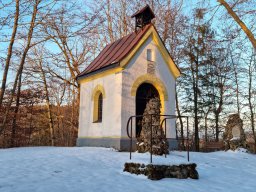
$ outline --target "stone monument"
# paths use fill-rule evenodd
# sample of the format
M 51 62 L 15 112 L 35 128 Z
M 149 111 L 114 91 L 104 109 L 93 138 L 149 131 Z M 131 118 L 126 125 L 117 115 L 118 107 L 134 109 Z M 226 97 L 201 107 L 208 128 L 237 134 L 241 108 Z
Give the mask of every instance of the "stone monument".
M 243 128 L 243 122 L 241 118 L 240 119 L 239 114 L 233 114 L 228 117 L 228 121 L 226 125 L 224 135 L 223 133 L 223 138 L 225 146 L 225 150 L 232 149 L 230 150 L 234 150 L 240 147 L 246 148 L 246 139 Z
M 151 144 L 151 122 L 152 124 L 152 154 L 158 155 L 169 154 L 169 145 L 162 128 L 160 126 L 160 116 L 156 115 L 152 115 L 152 122 L 151 119 L 151 114 L 160 114 L 161 105 L 160 100 L 158 97 L 149 100 L 144 111 L 142 120 L 141 125 L 142 123 L 142 128 L 140 136 L 136 139 L 138 140 L 137 144 L 137 148 L 138 152 L 142 153 L 146 152 L 150 152 Z

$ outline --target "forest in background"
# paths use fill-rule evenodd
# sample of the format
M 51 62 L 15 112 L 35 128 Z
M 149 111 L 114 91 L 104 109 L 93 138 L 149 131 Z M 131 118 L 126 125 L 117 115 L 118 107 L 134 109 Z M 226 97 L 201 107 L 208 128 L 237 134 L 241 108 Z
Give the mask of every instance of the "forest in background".
M 196 144 L 196 150 L 199 150 L 199 139 L 218 141 L 222 137 L 222 133 L 229 114 L 238 113 L 244 121 L 244 129 L 255 139 L 256 87 L 256 34 L 256 0 L 250 0 L 111 0 L 69 0 L 0 0 L 0 70 L 1 74 L 0 79 L 0 147 L 32 146 L 43 145 L 66 146 L 74 146 L 76 142 L 78 127 L 79 86 L 75 77 L 96 57 L 106 44 L 110 43 L 134 31 L 134 22 L 130 16 L 148 3 L 157 17 L 153 22 L 172 57 L 181 70 L 182 76 L 177 79 L 176 110 L 178 116 L 186 115 L 191 116 L 189 124 L 191 134 Z M 181 136 L 186 125 L 179 117 L 176 123 Z

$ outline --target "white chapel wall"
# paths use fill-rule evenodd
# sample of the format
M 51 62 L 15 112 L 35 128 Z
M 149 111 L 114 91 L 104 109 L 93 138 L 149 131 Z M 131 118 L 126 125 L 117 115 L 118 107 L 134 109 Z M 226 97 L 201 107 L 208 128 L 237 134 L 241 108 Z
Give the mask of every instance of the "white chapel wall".
M 121 72 L 116 74 L 113 74 L 101 77 L 87 82 L 81 83 L 80 109 L 79 120 L 79 130 L 78 137 L 82 138 L 83 137 L 96 137 L 94 138 L 103 137 L 120 137 L 121 115 L 120 117 L 121 111 L 121 88 L 122 76 Z M 92 96 L 94 88 L 98 85 L 103 85 L 105 92 L 105 97 L 103 100 L 103 107 L 102 122 L 98 123 L 93 123 L 93 103 Z

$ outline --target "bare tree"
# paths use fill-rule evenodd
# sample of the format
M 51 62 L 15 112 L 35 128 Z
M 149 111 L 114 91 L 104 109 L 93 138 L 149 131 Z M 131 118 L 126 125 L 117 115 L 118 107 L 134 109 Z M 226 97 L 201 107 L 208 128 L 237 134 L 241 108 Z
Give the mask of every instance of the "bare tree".
M 17 123 L 16 125 L 17 119 L 17 115 L 19 110 L 20 102 L 21 87 L 22 81 L 22 75 L 19 76 L 18 84 L 18 88 L 16 96 L 16 102 L 14 112 L 14 117 L 12 123 L 11 141 L 11 147 L 15 147 L 15 141 L 16 131 Z
M 4 95 L 6 87 L 6 84 L 8 73 L 9 68 L 12 55 L 13 51 L 13 46 L 15 39 L 18 26 L 19 14 L 19 9 L 20 4 L 19 0 L 16 0 L 16 3 L 15 8 L 16 6 L 15 13 L 13 29 L 11 37 L 9 44 L 7 56 L 4 70 L 2 82 L 0 93 L 0 108 L 1 108 Z
M 37 50 L 35 47 L 34 52 L 34 53 L 38 61 L 37 63 L 39 68 L 40 73 L 42 81 L 43 81 L 43 85 L 45 94 L 47 110 L 47 114 L 48 118 L 51 142 L 51 145 L 54 146 L 55 144 L 54 126 L 53 121 L 52 109 L 50 101 L 50 97 L 49 94 L 47 81 L 45 71 L 43 68 L 43 55 L 44 51 L 42 47 L 40 50 Z
M 254 150 L 256 153 L 256 142 L 255 125 L 255 104 L 252 102 L 255 100 L 255 96 L 254 95 L 256 91 L 255 87 L 253 87 L 253 80 L 255 72 L 254 64 L 256 61 L 255 53 L 254 55 L 253 53 L 249 62 L 248 69 L 248 81 L 249 79 L 248 86 L 248 100 L 250 113 L 250 117 L 251 127 L 254 139 Z
M 234 60 L 234 57 L 232 52 L 230 52 L 229 56 L 230 54 L 231 63 L 233 72 L 234 70 L 235 86 L 236 99 L 237 111 L 240 116 L 241 111 L 240 106 L 240 101 L 239 97 L 240 99 L 239 82 L 240 84 L 238 75 L 239 74 L 239 70 L 238 66 L 239 67 Z M 239 60 L 240 56 L 240 54 L 238 58 L 235 59 L 238 60 Z
M 215 118 L 215 127 L 216 141 L 219 141 L 219 137 L 220 129 L 219 123 L 220 119 L 220 115 L 223 111 L 223 107 L 225 103 L 225 94 L 227 90 L 226 87 L 228 87 L 228 79 L 230 72 L 230 70 L 229 63 L 226 61 L 227 55 L 223 49 L 224 48 L 220 48 L 220 49 L 215 51 L 217 54 L 216 60 L 212 63 L 213 67 L 212 76 L 212 84 L 213 82 L 212 91 L 212 97 L 213 107 L 212 107 Z
M 218 0 L 218 1 L 221 5 L 225 7 L 229 14 L 237 23 L 245 33 L 251 42 L 255 50 L 256 48 L 256 40 L 252 32 L 238 16 L 233 10 L 228 3 L 224 0 Z
M 107 5 L 106 14 L 107 18 L 108 30 L 107 29 L 110 38 L 110 42 L 114 42 L 115 39 L 113 34 L 113 30 L 112 23 L 113 23 L 111 13 L 112 12 L 111 9 L 111 5 L 110 0 L 107 0 Z
M 27 36 L 27 42 L 21 58 L 21 59 L 16 75 L 14 82 L 14 84 L 11 92 L 11 96 L 6 109 L 5 115 L 3 119 L 2 125 L 0 125 L 0 134 L 1 134 L 5 127 L 6 122 L 13 100 L 16 90 L 19 78 L 22 74 L 25 62 L 26 57 L 28 52 L 29 51 L 32 38 L 35 25 L 35 22 L 38 11 L 38 5 L 40 4 L 41 0 L 35 0 L 34 3 L 32 15 L 31 19 L 30 24 L 29 30 Z

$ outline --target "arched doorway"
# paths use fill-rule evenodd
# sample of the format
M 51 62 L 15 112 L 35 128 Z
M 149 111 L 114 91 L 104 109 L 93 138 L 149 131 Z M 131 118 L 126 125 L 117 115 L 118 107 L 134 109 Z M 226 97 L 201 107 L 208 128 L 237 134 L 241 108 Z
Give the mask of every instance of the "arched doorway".
M 144 111 L 146 107 L 147 102 L 152 98 L 158 97 L 159 99 L 159 94 L 157 90 L 152 84 L 148 83 L 142 83 L 138 88 L 136 92 L 136 115 L 143 115 Z M 137 119 L 136 117 L 136 136 L 138 137 L 140 134 L 142 128 L 141 123 L 142 117 L 138 117 Z

